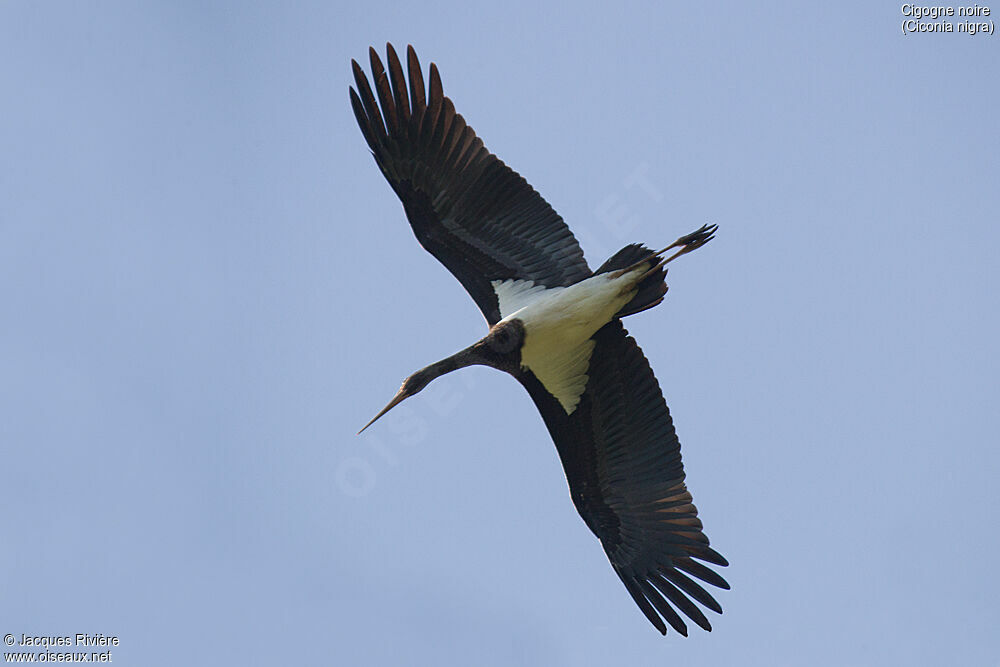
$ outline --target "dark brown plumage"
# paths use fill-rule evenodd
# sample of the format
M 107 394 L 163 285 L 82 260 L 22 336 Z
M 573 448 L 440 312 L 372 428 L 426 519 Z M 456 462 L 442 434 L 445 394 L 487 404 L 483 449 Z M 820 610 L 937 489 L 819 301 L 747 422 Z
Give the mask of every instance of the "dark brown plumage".
M 515 348 L 498 350 L 500 335 L 520 346 L 529 335 L 517 319 L 512 330 L 506 322 L 477 344 L 410 377 L 385 411 L 441 374 L 472 363 L 491 365 L 513 375 L 527 390 L 541 414 L 556 445 L 576 509 L 600 541 L 613 568 L 640 609 L 659 631 L 666 634 L 666 623 L 685 636 L 688 629 L 678 610 L 701 628 L 712 630 L 699 605 L 721 614 L 721 606 L 696 580 L 728 590 L 727 581 L 701 562 L 724 567 L 728 562 L 710 547 L 686 486 L 678 439 L 659 386 L 640 348 L 619 320 L 663 301 L 665 271 L 655 263 L 630 302 L 594 334 L 586 385 L 573 412 L 568 412 L 531 371 L 518 363 L 520 352 Z M 651 257 L 651 250 L 639 245 L 626 246 L 595 272 L 590 272 L 578 243 L 561 218 L 523 178 L 490 153 L 443 93 L 438 69 L 431 63 L 427 93 L 414 48 L 407 48 L 408 82 L 392 45 L 387 45 L 387 72 L 373 48 L 370 53 L 374 90 L 357 62 L 352 62 L 357 90 L 351 89 L 350 100 L 362 132 L 379 168 L 400 199 L 418 241 L 453 273 L 475 300 L 491 327 L 502 319 L 494 281 L 526 280 L 548 288 L 571 286 L 595 275 L 621 270 Z M 673 244 L 686 252 L 709 241 L 715 227 L 705 227 Z

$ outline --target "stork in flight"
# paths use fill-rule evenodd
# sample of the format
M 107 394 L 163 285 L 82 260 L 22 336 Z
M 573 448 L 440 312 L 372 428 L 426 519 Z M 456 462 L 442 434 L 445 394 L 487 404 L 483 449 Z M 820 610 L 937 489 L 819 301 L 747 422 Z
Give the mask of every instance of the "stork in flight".
M 709 242 L 716 226 L 705 226 L 656 252 L 636 243 L 623 248 L 593 272 L 589 269 L 579 245 L 564 221 L 523 178 L 490 153 L 443 93 L 437 66 L 430 64 L 428 93 L 413 46 L 407 48 L 408 84 L 396 51 L 388 44 L 386 70 L 373 47 L 369 52 L 375 91 L 357 62 L 351 60 L 356 87 L 349 95 L 359 126 L 380 170 L 401 200 L 417 240 L 463 284 L 491 326 L 486 336 L 469 347 L 407 377 L 391 401 L 361 430 L 441 375 L 471 365 L 486 365 L 509 373 L 525 387 L 542 416 L 563 464 L 573 502 L 584 521 L 599 539 L 615 571 L 642 612 L 661 633 L 666 634 L 664 620 L 685 637 L 688 630 L 677 609 L 708 632 L 712 626 L 696 603 L 721 614 L 721 606 L 695 579 L 728 590 L 728 582 L 702 562 L 726 567 L 728 561 L 710 547 L 686 485 L 678 440 L 663 395 L 643 353 L 620 320 L 661 303 L 667 290 L 664 264 Z

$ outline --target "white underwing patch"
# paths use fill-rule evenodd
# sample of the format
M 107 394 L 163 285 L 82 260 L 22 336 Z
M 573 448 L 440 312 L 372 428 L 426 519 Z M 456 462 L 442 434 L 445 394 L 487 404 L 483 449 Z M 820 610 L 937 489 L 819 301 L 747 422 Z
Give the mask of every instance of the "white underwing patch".
M 538 285 L 532 280 L 510 279 L 502 281 L 496 280 L 490 281 L 498 300 L 501 318 L 505 319 L 510 315 L 540 298 L 567 289 L 563 287 L 548 288 L 543 285 Z

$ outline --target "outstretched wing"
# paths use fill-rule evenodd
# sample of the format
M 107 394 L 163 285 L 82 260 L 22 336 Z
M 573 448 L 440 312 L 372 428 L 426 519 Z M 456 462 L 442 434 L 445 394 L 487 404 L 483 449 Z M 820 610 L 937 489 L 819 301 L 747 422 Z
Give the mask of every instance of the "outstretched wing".
M 547 287 L 568 286 L 591 275 L 578 243 L 562 219 L 524 179 L 489 152 L 443 93 L 436 65 L 430 65 L 429 98 L 425 93 L 422 71 L 412 46 L 407 49 L 409 88 L 393 46 L 387 45 L 388 74 L 374 49 L 369 49 L 375 94 L 359 64 L 351 60 L 358 91 L 351 87 L 350 98 L 360 127 L 380 169 L 402 201 L 411 226 L 420 244 L 446 266 L 468 291 L 492 326 L 501 318 L 494 281 L 523 280 Z
M 575 411 L 569 415 L 533 375 L 526 373 L 519 378 L 532 396 L 554 440 L 567 475 L 571 496 L 583 519 L 600 540 L 612 566 L 641 610 L 661 633 L 667 633 L 663 618 L 678 632 L 687 636 L 687 628 L 677 609 L 707 631 L 712 627 L 695 601 L 720 614 L 722 608 L 708 592 L 688 575 L 727 590 L 729 583 L 698 560 L 726 567 L 727 561 L 710 547 L 686 486 L 678 439 L 658 384 L 643 353 L 618 320 L 613 320 L 593 336 L 596 345 L 590 360 L 587 387 Z

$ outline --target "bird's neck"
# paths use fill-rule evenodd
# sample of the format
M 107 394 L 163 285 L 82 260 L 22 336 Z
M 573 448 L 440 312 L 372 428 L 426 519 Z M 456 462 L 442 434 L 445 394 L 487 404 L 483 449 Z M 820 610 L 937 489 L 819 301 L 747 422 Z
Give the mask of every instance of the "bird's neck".
M 423 371 L 432 379 L 459 369 L 474 365 L 488 365 L 487 361 L 476 351 L 476 344 L 458 352 L 446 358 L 427 366 Z
M 520 365 L 520 339 L 503 339 L 502 343 L 496 340 L 495 331 L 491 334 L 472 345 L 448 357 L 426 367 L 421 372 L 426 373 L 430 380 L 461 368 L 476 365 L 483 365 L 507 372 L 514 373 Z

